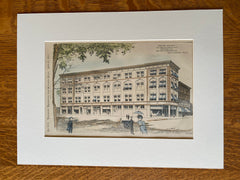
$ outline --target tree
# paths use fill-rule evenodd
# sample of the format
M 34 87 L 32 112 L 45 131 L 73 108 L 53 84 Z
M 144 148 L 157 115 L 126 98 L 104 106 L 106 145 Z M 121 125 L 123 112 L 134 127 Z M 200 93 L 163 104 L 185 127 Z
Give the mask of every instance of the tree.
M 59 69 L 64 71 L 65 73 L 66 69 L 67 71 L 68 65 L 72 60 L 77 58 L 79 60 L 83 62 L 86 60 L 88 54 L 92 56 L 95 55 L 98 59 L 103 61 L 103 63 L 110 63 L 111 55 L 114 53 L 120 53 L 124 55 L 129 52 L 134 47 L 132 43 L 56 43 L 55 45 L 54 43 L 53 62 L 53 77 L 52 82 L 54 82 L 57 70 Z M 56 125 L 56 108 L 54 90 L 55 83 L 53 83 L 53 95 L 52 93 L 53 100 L 52 104 L 53 102 L 54 122 L 55 127 Z

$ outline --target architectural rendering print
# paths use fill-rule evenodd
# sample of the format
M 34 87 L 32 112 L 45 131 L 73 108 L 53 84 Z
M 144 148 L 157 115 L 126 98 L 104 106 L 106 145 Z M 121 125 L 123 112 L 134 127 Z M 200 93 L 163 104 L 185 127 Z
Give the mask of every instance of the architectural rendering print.
M 60 136 L 91 137 L 118 137 L 159 138 L 193 138 L 193 40 L 156 40 L 152 41 L 100 41 L 66 42 L 45 42 L 45 136 Z

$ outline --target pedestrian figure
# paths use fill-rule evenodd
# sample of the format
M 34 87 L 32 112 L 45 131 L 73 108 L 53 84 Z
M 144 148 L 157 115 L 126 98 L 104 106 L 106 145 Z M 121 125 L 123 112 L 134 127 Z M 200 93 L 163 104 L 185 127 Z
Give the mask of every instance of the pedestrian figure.
M 132 119 L 132 116 L 131 119 L 129 122 L 131 133 L 132 134 L 134 135 L 134 126 L 133 128 L 134 123 Z
M 138 122 L 140 129 L 141 133 L 143 134 L 147 134 L 147 129 L 145 123 L 141 118 Z
M 72 133 L 73 126 L 73 122 L 72 119 L 74 118 L 69 118 L 69 120 L 67 126 L 68 133 Z

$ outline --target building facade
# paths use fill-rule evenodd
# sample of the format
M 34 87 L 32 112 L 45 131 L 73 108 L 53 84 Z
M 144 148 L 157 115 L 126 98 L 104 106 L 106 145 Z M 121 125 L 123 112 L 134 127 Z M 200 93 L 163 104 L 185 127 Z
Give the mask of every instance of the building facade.
M 62 74 L 60 76 L 60 87 L 61 91 L 60 96 L 61 99 L 60 104 L 60 115 L 65 116 L 70 116 L 79 117 L 82 115 L 90 115 L 99 116 L 103 115 L 120 117 L 126 117 L 126 115 L 133 116 L 137 110 L 143 112 L 143 117 L 153 117 L 157 116 L 162 117 L 172 117 L 179 116 L 179 80 L 178 73 L 180 68 L 171 61 L 163 61 L 161 62 L 157 62 L 131 66 L 90 71 L 74 73 Z
M 188 115 L 192 115 L 192 110 L 193 112 L 192 105 L 190 102 L 190 92 L 191 88 L 185 84 L 183 82 L 179 81 L 178 86 L 179 87 L 178 90 L 178 101 L 179 111 L 179 115 L 183 116 Z

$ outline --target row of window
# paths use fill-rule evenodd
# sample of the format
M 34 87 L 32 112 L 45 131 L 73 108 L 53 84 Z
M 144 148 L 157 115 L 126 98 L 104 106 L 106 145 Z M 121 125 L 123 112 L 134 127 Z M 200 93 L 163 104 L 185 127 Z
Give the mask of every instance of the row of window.
M 91 88 L 90 85 L 88 85 L 84 87 L 75 87 L 75 93 L 81 93 L 83 89 L 83 92 L 91 92 Z M 134 85 L 130 82 L 125 82 L 124 85 L 123 90 L 132 90 L 133 86 Z M 157 82 L 154 78 L 153 80 L 151 80 L 149 84 L 149 88 L 153 89 L 157 88 Z M 165 88 L 166 86 L 166 80 L 160 80 L 158 84 L 158 87 L 161 88 Z M 136 88 L 139 89 L 144 89 L 144 82 L 142 82 L 138 81 L 137 83 L 136 81 Z M 119 82 L 113 84 L 114 91 L 120 90 L 121 88 L 121 83 Z M 70 87 L 71 88 L 62 88 L 62 93 L 65 94 L 68 92 L 68 93 L 72 93 L 73 91 L 74 90 Z M 103 86 L 103 90 L 106 91 L 110 91 L 110 84 L 104 84 Z M 178 89 L 177 83 L 175 83 L 171 82 L 171 88 L 177 91 Z M 100 85 L 94 85 L 93 88 L 94 91 L 100 91 Z
M 149 100 L 150 99 L 152 101 L 156 101 L 157 99 L 157 94 L 155 93 L 151 93 L 150 96 Z M 166 100 L 166 93 L 160 93 L 158 99 L 159 100 Z M 176 94 L 171 94 L 171 101 L 175 101 L 174 102 L 178 101 L 178 98 Z
M 178 75 L 175 71 L 171 70 L 171 75 L 177 78 L 178 78 Z
M 158 75 L 166 74 L 166 68 L 162 68 L 158 70 L 156 69 L 151 69 L 149 72 L 150 77 L 151 76 L 156 76 L 154 75 L 160 74 Z
M 132 95 L 130 94 L 125 94 L 124 97 L 124 101 L 129 102 L 133 101 Z M 156 101 L 157 99 L 157 93 L 150 93 L 149 101 Z M 68 99 L 68 103 L 72 103 L 73 101 L 72 97 L 67 97 L 69 98 L 63 97 L 62 98 L 62 103 L 67 103 L 66 99 L 67 101 Z M 139 101 L 144 101 L 144 94 L 136 94 L 136 100 Z M 161 100 L 166 100 L 166 93 L 160 93 L 158 97 L 158 100 L 163 101 Z M 121 100 L 121 95 L 114 95 L 113 97 L 113 101 L 116 102 L 120 102 Z M 92 102 L 100 102 L 100 96 L 93 96 L 92 98 Z M 110 96 L 108 95 L 104 96 L 103 97 L 103 102 L 110 102 Z M 83 101 L 84 102 L 91 102 L 91 97 L 89 96 L 84 96 Z M 177 95 L 171 94 L 171 101 L 177 101 L 178 99 Z M 81 97 L 75 97 L 75 103 L 81 103 Z
M 85 82 L 88 81 L 95 80 L 95 81 L 103 79 L 106 80 L 111 78 L 110 74 L 106 74 L 102 75 L 99 75 L 87 76 L 83 78 L 79 77 L 76 77 L 75 79 L 75 83 L 79 83 L 83 81 Z M 163 75 L 166 74 L 166 68 L 161 68 L 159 69 L 150 69 L 149 74 L 149 76 Z M 123 78 L 127 79 L 132 78 L 133 76 L 133 72 L 126 72 L 128 73 L 124 73 L 124 77 L 122 77 L 122 74 L 120 73 L 116 73 L 112 75 L 112 78 L 115 79 L 119 79 Z M 145 76 L 145 71 L 137 71 L 135 76 L 133 77 L 143 77 Z M 73 83 L 73 79 L 71 78 L 66 78 L 61 81 L 63 84 L 66 83 Z M 171 70 L 171 75 L 178 77 L 177 73 L 175 71 Z

